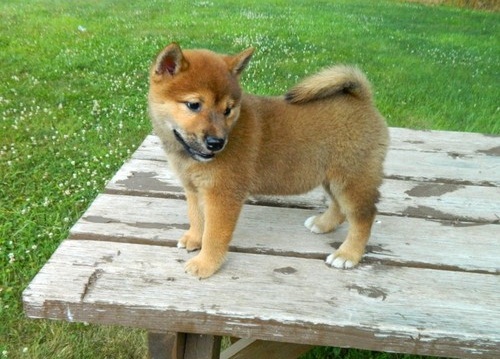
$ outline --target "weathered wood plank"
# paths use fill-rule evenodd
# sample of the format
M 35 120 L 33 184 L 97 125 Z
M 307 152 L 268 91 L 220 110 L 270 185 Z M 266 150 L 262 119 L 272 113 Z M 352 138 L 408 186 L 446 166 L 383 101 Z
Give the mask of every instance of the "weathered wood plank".
M 313 346 L 301 344 L 265 341 L 252 339 L 240 339 L 221 353 L 220 359 L 253 359 L 257 358 L 276 359 L 294 359 L 307 352 L 313 348 Z
M 416 130 L 404 128 L 398 128 L 390 127 L 390 132 L 391 142 L 390 147 L 394 149 L 400 149 L 413 151 L 434 152 L 443 152 L 452 154 L 475 155 L 493 155 L 500 156 L 500 136 L 485 134 L 465 132 L 443 131 Z
M 130 195 L 184 198 L 184 190 L 181 183 L 169 168 L 167 163 L 158 161 L 132 159 L 126 162 L 106 186 L 106 193 L 128 194 Z M 319 188 L 309 193 L 304 195 L 280 197 L 265 197 L 267 196 L 254 197 L 250 199 L 250 203 L 265 203 L 276 205 L 304 207 L 315 208 L 320 207 L 324 208 L 326 204 L 326 198 L 324 192 Z
M 172 172 L 166 162 L 150 160 L 132 159 L 123 164 L 123 165 L 106 186 L 106 191 L 114 193 L 123 193 L 140 195 L 177 196 L 182 196 L 178 192 L 183 192 L 183 188 L 178 178 Z
M 500 156 L 500 136 L 494 135 L 464 132 L 418 130 L 390 127 L 390 136 L 391 140 L 390 145 L 390 150 L 402 150 L 422 152 L 438 152 L 449 153 L 452 158 L 455 154 L 464 155 L 483 156 L 481 155 Z M 155 135 L 148 135 L 133 157 L 135 158 L 151 160 L 166 161 L 166 157 L 163 152 L 159 138 Z
M 450 182 L 455 183 L 500 186 L 500 136 L 488 136 L 480 134 L 453 132 L 429 131 L 418 131 L 403 129 L 391 129 L 391 134 L 396 136 L 391 139 L 392 143 L 385 164 L 385 173 L 390 178 L 400 178 L 434 182 Z M 144 142 L 134 154 L 133 159 L 161 161 L 166 161 L 166 157 L 161 147 L 159 139 L 154 136 L 148 136 Z
M 456 184 L 392 180 L 386 179 L 381 187 L 382 198 L 378 205 L 379 212 L 390 215 L 401 215 L 413 217 L 441 219 L 491 223 L 500 223 L 500 187 L 487 187 Z
M 367 248 L 366 260 L 388 263 L 436 267 L 445 267 L 473 271 L 500 272 L 500 264 L 498 257 L 500 246 L 498 239 L 500 225 L 490 224 L 439 221 L 379 215 L 373 228 L 373 232 Z M 84 215 L 71 230 L 71 235 L 75 238 L 90 238 L 128 242 L 157 244 L 175 246 L 177 240 L 189 227 L 186 204 L 183 200 L 111 195 L 99 195 Z M 312 210 L 255 206 L 246 205 L 244 208 L 234 235 L 231 250 L 243 252 L 268 253 L 317 258 L 324 258 L 341 244 L 347 233 L 347 224 L 342 225 L 336 232 L 320 235 L 310 233 L 303 225 L 304 220 L 317 212 Z
M 227 262 L 216 275 L 207 280 L 200 281 L 184 273 L 183 262 L 194 255 L 175 248 L 119 243 L 80 240 L 64 241 L 24 292 L 23 296 L 25 311 L 29 317 L 142 327 L 151 331 L 200 332 L 315 345 L 356 346 L 365 349 L 403 352 L 427 355 L 473 358 L 498 358 L 500 354 L 499 309 L 500 275 L 386 266 L 377 264 L 360 266 L 357 270 L 346 271 L 330 270 L 319 260 L 238 253 L 229 253 Z
M 148 135 L 142 143 L 134 153 L 133 152 L 132 158 L 136 159 L 151 160 L 161 161 L 165 162 L 167 159 L 165 154 L 161 146 L 160 138 L 153 134 L 154 135 Z
M 488 222 L 498 222 L 500 218 L 500 187 L 490 187 L 443 183 L 435 183 L 386 179 L 381 188 L 382 197 L 378 207 L 380 213 L 443 219 Z M 135 195 L 183 198 L 183 189 L 181 184 L 165 163 L 155 161 L 131 160 L 125 164 L 107 185 L 107 192 Z M 254 196 L 250 198 L 249 203 L 308 208 L 325 208 L 329 200 L 321 188 L 318 188 L 304 195 L 278 197 L 264 196 Z
M 478 155 L 474 156 L 470 155 L 463 155 L 456 153 L 445 153 L 439 152 L 435 153 L 400 150 L 390 150 L 387 155 L 384 170 L 386 177 L 391 178 L 398 178 L 432 182 L 464 184 L 472 184 L 490 186 L 500 186 L 500 157 L 496 156 Z

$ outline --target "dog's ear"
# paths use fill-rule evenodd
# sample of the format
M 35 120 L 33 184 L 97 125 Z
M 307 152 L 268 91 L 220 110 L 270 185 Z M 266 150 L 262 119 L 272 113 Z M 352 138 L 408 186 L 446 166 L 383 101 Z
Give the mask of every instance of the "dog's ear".
M 236 55 L 224 57 L 229 69 L 234 75 L 239 76 L 242 72 L 247 66 L 255 50 L 255 49 L 251 47 Z
M 176 75 L 178 73 L 187 69 L 189 65 L 187 61 L 184 57 L 180 47 L 177 43 L 174 42 L 165 47 L 160 53 L 157 57 L 155 62 L 153 68 L 155 74 L 161 76 L 166 74 L 172 76 Z

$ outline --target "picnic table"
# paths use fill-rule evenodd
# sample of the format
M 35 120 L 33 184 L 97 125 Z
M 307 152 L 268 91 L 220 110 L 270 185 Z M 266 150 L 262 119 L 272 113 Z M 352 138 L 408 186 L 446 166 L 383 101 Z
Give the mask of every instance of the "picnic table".
M 188 227 L 187 210 L 182 187 L 170 170 L 158 138 L 151 134 L 107 185 L 104 192 L 98 196 L 23 293 L 24 308 L 28 317 L 124 326 L 147 329 L 151 358 L 293 358 L 315 346 L 332 346 L 461 358 L 500 358 L 500 137 L 482 134 L 391 128 L 391 144 L 385 165 L 385 174 L 379 211 L 365 255 L 360 265 L 352 270 L 331 269 L 323 261 L 344 239 L 349 224 L 344 224 L 335 232 L 320 235 L 309 232 L 303 225 L 305 219 L 325 209 L 327 199 L 320 188 L 301 196 L 250 198 L 243 210 L 225 264 L 214 276 L 202 281 L 183 272 L 184 263 L 195 254 L 176 247 L 177 240 Z M 221 335 L 240 339 L 221 353 Z

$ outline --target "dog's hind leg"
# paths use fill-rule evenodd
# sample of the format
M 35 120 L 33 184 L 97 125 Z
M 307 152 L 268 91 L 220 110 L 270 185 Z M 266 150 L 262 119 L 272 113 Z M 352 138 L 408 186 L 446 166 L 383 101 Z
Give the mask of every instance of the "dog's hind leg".
M 337 268 L 351 268 L 357 265 L 361 259 L 364 253 L 366 245 L 371 233 L 371 229 L 376 215 L 376 203 L 380 194 L 376 188 L 364 187 L 362 183 L 347 185 L 338 195 L 338 201 L 342 210 L 346 215 L 349 225 L 348 235 L 340 247 L 326 259 L 327 264 Z
M 324 182 L 323 187 L 329 196 L 331 201 L 327 210 L 322 214 L 310 217 L 306 220 L 304 224 L 311 232 L 316 233 L 326 233 L 332 231 L 345 221 L 346 217 L 344 213 L 342 212 L 339 204 L 332 192 L 329 182 Z

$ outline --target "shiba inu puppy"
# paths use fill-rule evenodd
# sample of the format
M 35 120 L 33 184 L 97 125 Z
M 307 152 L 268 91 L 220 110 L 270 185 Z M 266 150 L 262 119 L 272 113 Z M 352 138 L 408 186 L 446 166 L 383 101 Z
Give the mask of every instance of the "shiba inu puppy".
M 263 97 L 243 93 L 239 83 L 239 77 L 248 64 L 254 51 L 252 47 L 234 56 L 222 55 L 206 50 L 183 50 L 174 42 L 161 51 L 152 65 L 150 73 L 149 110 L 155 132 L 160 137 L 171 166 L 181 179 L 186 193 L 190 228 L 178 242 L 178 246 L 190 251 L 201 249 L 197 255 L 187 262 L 185 268 L 188 273 L 201 278 L 209 277 L 222 265 L 243 204 L 250 194 L 285 195 L 304 193 L 322 184 L 332 201 L 325 213 L 306 219 L 305 226 L 314 233 L 323 233 L 332 231 L 347 219 L 349 226 L 347 237 L 339 248 L 325 260 L 329 265 L 339 268 L 351 268 L 360 261 L 369 238 L 379 196 L 378 188 L 382 182 L 383 164 L 389 140 L 387 125 L 373 104 L 370 85 L 363 73 L 354 67 L 337 66 L 326 69 L 304 80 L 282 97 Z

